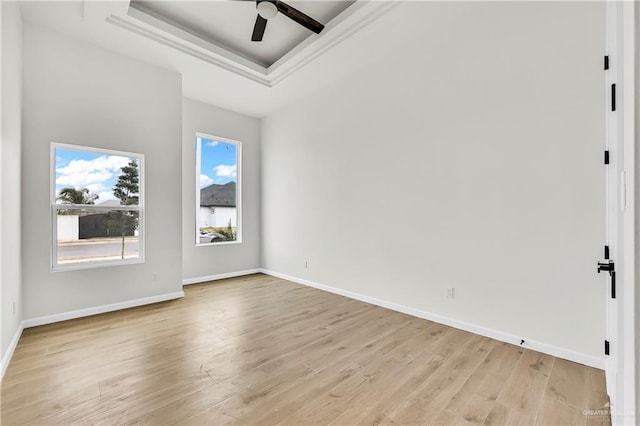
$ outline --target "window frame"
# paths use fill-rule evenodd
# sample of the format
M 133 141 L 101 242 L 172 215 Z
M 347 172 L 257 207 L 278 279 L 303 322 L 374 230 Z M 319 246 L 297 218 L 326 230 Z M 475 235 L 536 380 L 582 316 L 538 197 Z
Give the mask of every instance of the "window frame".
M 242 235 L 243 231 L 242 218 L 242 142 L 237 140 L 216 136 L 201 132 L 196 132 L 195 137 L 195 208 L 194 216 L 195 220 L 195 228 L 194 230 L 196 247 L 219 246 L 235 244 L 242 244 Z M 204 243 L 200 243 L 200 177 L 202 153 L 201 148 L 202 139 L 206 139 L 218 141 L 224 143 L 236 145 L 236 240 Z
M 145 163 L 144 154 L 79 145 L 51 142 L 50 147 L 50 202 L 51 230 L 50 264 L 52 272 L 89 269 L 104 267 L 145 263 Z M 138 205 L 103 206 L 99 205 L 67 204 L 57 203 L 56 184 L 56 148 L 78 151 L 134 158 L 138 161 L 139 188 L 138 199 Z M 64 264 L 58 264 L 57 217 L 60 210 L 108 211 L 138 211 L 138 257 L 129 259 L 118 259 L 87 261 L 82 261 Z

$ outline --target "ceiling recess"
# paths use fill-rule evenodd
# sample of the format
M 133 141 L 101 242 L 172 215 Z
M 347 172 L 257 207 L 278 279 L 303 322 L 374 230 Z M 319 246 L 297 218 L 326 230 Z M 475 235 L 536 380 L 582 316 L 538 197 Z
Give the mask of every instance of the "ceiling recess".
M 284 13 L 277 13 L 270 18 L 263 40 L 259 43 L 251 42 L 250 35 L 256 19 L 256 2 L 252 1 L 146 1 L 132 0 L 129 8 L 150 16 L 182 30 L 205 41 L 216 45 L 266 68 L 272 65 L 308 38 L 317 36 L 304 27 L 288 18 Z M 348 1 L 300 1 L 290 0 L 286 4 L 324 24 L 329 23 L 356 2 L 352 0 Z

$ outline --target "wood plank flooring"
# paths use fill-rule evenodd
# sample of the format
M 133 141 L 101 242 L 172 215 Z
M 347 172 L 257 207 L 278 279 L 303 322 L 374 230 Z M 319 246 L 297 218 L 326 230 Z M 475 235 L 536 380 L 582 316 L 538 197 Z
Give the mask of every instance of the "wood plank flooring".
M 592 368 L 279 279 L 259 274 L 245 277 L 185 287 L 184 299 L 59 323 L 25 330 L 1 385 L 1 421 L 3 425 L 94 424 L 198 425 L 215 424 L 286 425 L 341 425 L 364 424 L 401 425 L 577 425 L 610 424 L 608 416 L 592 414 L 585 410 L 603 410 L 607 401 L 603 371 Z

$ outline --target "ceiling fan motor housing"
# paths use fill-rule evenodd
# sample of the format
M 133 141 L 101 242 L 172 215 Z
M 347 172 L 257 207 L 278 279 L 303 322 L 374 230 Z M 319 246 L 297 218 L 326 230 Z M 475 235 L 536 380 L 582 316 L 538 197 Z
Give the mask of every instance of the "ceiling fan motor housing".
M 267 20 L 276 16 L 279 12 L 306 28 L 318 34 L 324 29 L 324 25 L 300 11 L 279 0 L 256 0 L 257 15 L 251 40 L 257 42 L 261 42 L 266 28 Z
M 256 6 L 259 15 L 265 19 L 270 19 L 276 16 L 278 12 L 278 9 L 275 1 L 265 0 L 258 0 Z

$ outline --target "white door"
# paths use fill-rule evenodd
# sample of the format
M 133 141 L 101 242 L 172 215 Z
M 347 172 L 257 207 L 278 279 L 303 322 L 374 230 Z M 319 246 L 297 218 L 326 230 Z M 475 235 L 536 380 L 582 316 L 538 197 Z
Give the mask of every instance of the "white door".
M 606 174 L 607 244 L 609 253 L 599 264 L 599 270 L 604 273 L 607 290 L 607 333 L 605 347 L 609 351 L 605 357 L 605 370 L 607 385 L 607 392 L 610 396 L 612 419 L 615 425 L 615 413 L 621 411 L 623 375 L 622 350 L 622 306 L 619 301 L 622 300 L 622 271 L 621 262 L 623 258 L 623 214 L 625 206 L 624 194 L 623 145 L 622 141 L 621 86 L 621 33 L 622 7 L 621 2 L 613 1 L 607 3 L 607 32 L 605 72 L 606 108 L 606 149 L 608 153 L 608 164 L 605 164 Z

